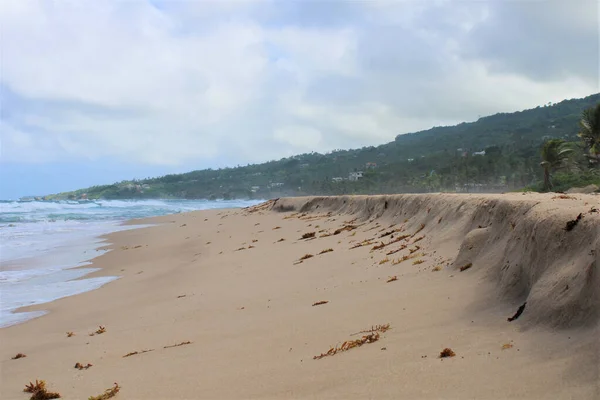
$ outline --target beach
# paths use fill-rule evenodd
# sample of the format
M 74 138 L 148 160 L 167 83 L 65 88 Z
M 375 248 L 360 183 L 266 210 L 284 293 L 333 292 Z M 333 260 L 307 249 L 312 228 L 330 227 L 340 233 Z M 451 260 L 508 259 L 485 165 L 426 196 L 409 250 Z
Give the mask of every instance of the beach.
M 106 235 L 109 251 L 91 261 L 96 270 L 85 278 L 119 277 L 99 289 L 19 310 L 49 312 L 44 316 L 0 330 L 1 399 L 28 399 L 24 384 L 42 379 L 65 399 L 80 399 L 99 394 L 116 383 L 121 387 L 116 399 L 277 399 L 288 398 L 349 399 L 381 398 L 392 399 L 600 399 L 600 212 L 600 195 L 515 193 L 511 194 L 436 194 L 282 198 L 244 209 L 205 210 L 130 221 L 130 225 L 152 225 Z M 452 349 L 453 356 L 439 357 L 443 349 Z M 74 369 L 76 363 L 91 367 Z M 11 359 L 21 352 L 27 357 Z

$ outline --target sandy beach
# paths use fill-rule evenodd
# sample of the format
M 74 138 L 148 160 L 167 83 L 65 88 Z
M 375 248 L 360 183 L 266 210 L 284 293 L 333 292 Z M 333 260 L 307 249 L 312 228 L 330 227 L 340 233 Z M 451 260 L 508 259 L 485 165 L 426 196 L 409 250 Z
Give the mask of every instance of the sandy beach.
M 100 394 L 116 382 L 121 388 L 115 399 L 537 399 L 600 399 L 600 195 L 519 194 L 469 195 L 443 194 L 286 198 L 245 209 L 209 210 L 134 221 L 155 226 L 108 235 L 111 251 L 93 260 L 101 270 L 90 276 L 121 276 L 100 289 L 23 310 L 49 310 L 47 315 L 0 331 L 1 399 L 29 399 L 24 385 L 39 378 L 65 399 L 83 399 Z M 453 357 L 439 357 L 446 347 L 455 352 Z M 91 367 L 74 369 L 76 363 Z M 25 358 L 12 359 L 19 352 Z

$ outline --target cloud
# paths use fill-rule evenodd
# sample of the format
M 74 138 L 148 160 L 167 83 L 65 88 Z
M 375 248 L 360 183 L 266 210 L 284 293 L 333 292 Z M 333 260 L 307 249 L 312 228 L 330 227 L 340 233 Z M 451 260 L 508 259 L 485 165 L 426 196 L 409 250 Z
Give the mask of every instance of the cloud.
M 576 7 L 562 2 L 473 2 L 444 1 L 422 2 L 284 2 L 274 1 L 246 2 L 88 1 L 70 2 L 26 0 L 0 3 L 0 44 L 2 48 L 0 91 L 2 99 L 1 162 L 29 162 L 46 163 L 68 160 L 118 160 L 147 165 L 181 166 L 194 162 L 205 165 L 264 161 L 306 151 L 321 151 L 385 143 L 397 134 L 472 119 L 491 113 L 516 110 L 566 98 L 581 97 L 598 91 L 598 5 L 591 1 L 580 1 Z

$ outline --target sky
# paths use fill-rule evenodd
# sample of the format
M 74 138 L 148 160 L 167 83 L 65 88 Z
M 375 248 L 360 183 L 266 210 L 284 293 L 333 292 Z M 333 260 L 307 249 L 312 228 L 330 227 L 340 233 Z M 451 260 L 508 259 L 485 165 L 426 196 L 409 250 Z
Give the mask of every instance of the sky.
M 0 199 L 47 194 L 128 179 L 261 162 L 313 151 L 319 152 L 384 144 L 399 134 L 468 121 L 499 112 L 511 112 L 599 92 L 599 9 L 596 0 L 453 1 L 449 0 L 398 1 L 284 0 L 247 1 L 87 0 L 0 0 Z

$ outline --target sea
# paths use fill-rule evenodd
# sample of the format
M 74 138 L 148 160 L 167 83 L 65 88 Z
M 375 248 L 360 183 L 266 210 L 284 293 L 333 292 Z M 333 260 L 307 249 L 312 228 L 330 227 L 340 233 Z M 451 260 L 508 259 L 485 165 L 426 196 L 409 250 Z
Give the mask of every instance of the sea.
M 99 249 L 109 244 L 99 236 L 114 232 L 139 228 L 143 225 L 122 225 L 127 220 L 186 212 L 198 210 L 245 207 L 257 204 L 263 200 L 153 200 L 43 201 L 0 201 L 0 329 L 44 315 L 46 311 L 24 312 L 15 312 L 19 307 L 41 304 L 99 288 L 120 277 L 115 276 L 88 278 L 83 277 L 99 269 L 92 266 L 91 260 L 107 251 Z

